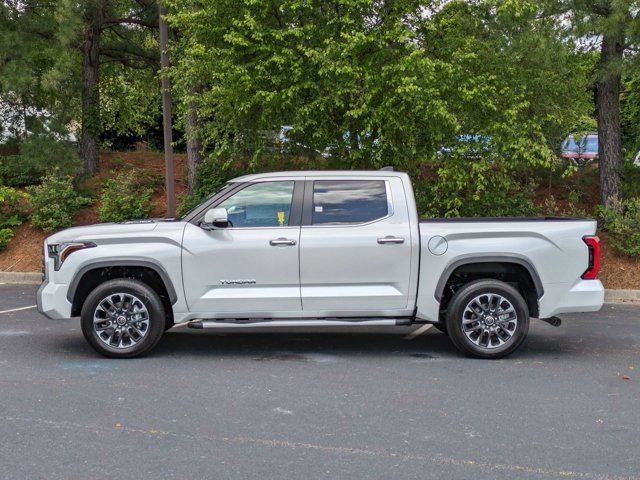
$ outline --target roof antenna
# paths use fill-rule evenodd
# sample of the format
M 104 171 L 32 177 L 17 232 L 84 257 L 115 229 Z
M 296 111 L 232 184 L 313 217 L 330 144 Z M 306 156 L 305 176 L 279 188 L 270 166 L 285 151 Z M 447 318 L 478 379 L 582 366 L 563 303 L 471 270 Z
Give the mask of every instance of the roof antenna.
M 382 168 L 381 167 L 380 171 L 394 171 L 394 167 L 392 166 L 386 166 Z

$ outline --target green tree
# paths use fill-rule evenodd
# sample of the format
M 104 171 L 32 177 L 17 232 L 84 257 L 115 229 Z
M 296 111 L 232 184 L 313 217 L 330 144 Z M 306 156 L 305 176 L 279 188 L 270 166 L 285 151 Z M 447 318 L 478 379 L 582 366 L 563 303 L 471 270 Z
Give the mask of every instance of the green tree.
M 545 14 L 560 16 L 571 31 L 578 46 L 585 50 L 597 52 L 599 59 L 595 72 L 594 85 L 596 93 L 596 102 L 599 140 L 600 188 L 601 205 L 612 207 L 614 199 L 620 196 L 620 177 L 622 166 L 622 140 L 620 110 L 621 80 L 625 71 L 636 62 L 634 53 L 640 46 L 640 3 L 636 0 L 553 0 L 547 4 Z
M 0 59 L 0 75 L 3 92 L 10 92 L 26 105 L 46 106 L 57 116 L 67 112 L 65 120 L 76 119 L 80 121 L 80 151 L 85 173 L 97 173 L 99 137 L 102 128 L 100 86 L 101 75 L 115 75 L 109 85 L 122 79 L 123 69 L 151 69 L 154 73 L 158 68 L 157 43 L 154 36 L 157 25 L 157 5 L 154 0 L 88 0 L 81 2 L 66 0 L 53 1 L 7 0 L 0 5 L 0 38 L 4 47 Z M 152 88 L 157 90 L 157 84 L 147 82 L 147 95 L 138 95 L 144 105 Z M 130 98 L 122 98 L 121 106 L 131 106 Z M 115 63 L 121 68 L 100 68 Z M 120 111 L 139 116 L 133 109 Z M 107 102 L 113 105 L 113 99 L 108 97 Z
M 521 0 L 468 1 L 359 0 L 315 1 L 285 0 L 260 2 L 221 0 L 213 3 L 170 0 L 170 21 L 182 39 L 173 74 L 182 97 L 194 83 L 204 87 L 197 104 L 205 146 L 216 153 L 238 150 L 259 152 L 265 143 L 264 131 L 275 130 L 281 125 L 293 125 L 292 139 L 308 151 L 331 155 L 324 164 L 344 168 L 377 168 L 390 164 L 420 177 L 431 171 L 424 195 L 434 213 L 452 215 L 461 213 L 464 202 L 485 200 L 499 190 L 516 191 L 529 180 L 531 167 L 550 165 L 563 135 L 590 109 L 587 73 L 588 59 L 574 49 L 557 17 L 541 15 L 540 2 Z M 444 150 L 458 150 L 460 135 L 481 135 L 491 139 L 491 156 L 474 163 L 465 155 L 439 155 Z
M 77 61 L 79 56 L 70 48 L 69 29 L 73 30 L 77 24 L 71 17 L 59 30 L 52 20 L 63 11 L 68 4 L 66 0 L 58 2 L 45 2 L 37 5 L 33 2 L 13 0 L 6 0 L 0 4 L 0 88 L 0 98 L 2 109 L 3 122 L 18 126 L 25 125 L 35 132 L 42 131 L 42 126 L 32 123 L 44 120 L 43 111 L 47 112 L 47 129 L 55 134 L 66 134 L 69 122 L 77 117 L 78 109 L 75 92 L 79 89 Z

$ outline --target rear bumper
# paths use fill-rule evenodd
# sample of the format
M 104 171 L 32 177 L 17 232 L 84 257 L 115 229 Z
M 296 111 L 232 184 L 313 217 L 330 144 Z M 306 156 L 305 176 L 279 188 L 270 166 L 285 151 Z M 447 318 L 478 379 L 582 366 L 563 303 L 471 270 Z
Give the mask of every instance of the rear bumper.
M 68 285 L 62 284 L 56 284 L 45 280 L 40 286 L 37 292 L 37 308 L 40 313 L 53 320 L 70 318 L 72 304 L 67 300 L 66 296 Z
M 592 312 L 599 311 L 604 303 L 604 288 L 600 280 L 579 280 L 567 291 L 562 295 L 557 298 L 552 298 L 546 293 L 540 301 L 540 318 L 548 318 L 562 313 L 583 312 Z M 545 291 L 553 292 L 558 291 L 552 284 L 549 289 L 545 289 Z

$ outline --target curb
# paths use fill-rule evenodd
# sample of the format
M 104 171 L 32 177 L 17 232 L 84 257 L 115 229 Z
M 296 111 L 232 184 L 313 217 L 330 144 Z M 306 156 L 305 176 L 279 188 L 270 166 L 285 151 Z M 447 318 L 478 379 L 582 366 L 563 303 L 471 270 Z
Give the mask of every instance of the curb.
M 605 303 L 640 303 L 640 290 L 633 290 L 617 289 L 613 290 L 605 289 Z
M 42 283 L 43 279 L 43 274 L 39 272 L 0 272 L 0 284 L 19 284 L 38 285 Z M 605 289 L 605 303 L 640 303 L 640 290 L 620 289 Z
M 0 284 L 21 284 L 38 285 L 42 283 L 43 279 L 43 274 L 40 272 L 0 272 Z

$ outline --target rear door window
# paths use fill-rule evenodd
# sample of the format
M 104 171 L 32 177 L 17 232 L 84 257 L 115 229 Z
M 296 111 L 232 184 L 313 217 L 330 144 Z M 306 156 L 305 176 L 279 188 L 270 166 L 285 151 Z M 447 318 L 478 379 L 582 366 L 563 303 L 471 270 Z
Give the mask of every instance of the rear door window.
M 389 202 L 387 196 L 386 182 L 382 180 L 324 180 L 314 181 L 312 213 L 312 225 L 334 225 L 366 223 L 386 217 L 390 214 Z

